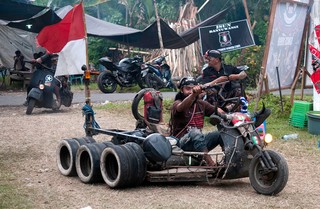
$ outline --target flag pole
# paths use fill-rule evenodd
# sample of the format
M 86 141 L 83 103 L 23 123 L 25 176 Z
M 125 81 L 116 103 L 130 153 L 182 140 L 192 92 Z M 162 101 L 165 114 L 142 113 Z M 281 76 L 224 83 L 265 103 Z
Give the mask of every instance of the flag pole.
M 85 97 L 86 101 L 85 101 L 88 105 L 92 106 L 90 96 L 91 98 L 90 91 L 90 87 L 89 89 L 90 81 L 90 71 L 88 63 L 88 49 L 87 32 L 86 25 L 85 12 L 83 2 L 83 0 L 81 0 L 80 3 L 82 7 L 83 13 L 84 28 L 85 32 L 85 39 L 86 57 L 86 63 L 83 67 L 82 65 L 82 70 L 84 71 L 84 75 L 85 93 Z
M 84 36 L 85 41 L 86 57 L 86 63 L 81 68 L 84 72 L 83 79 L 85 87 L 85 105 L 82 109 L 85 115 L 85 131 L 87 136 L 93 136 L 94 134 L 93 130 L 92 129 L 94 126 L 95 121 L 94 120 L 94 113 L 92 109 L 92 106 L 90 96 L 90 87 L 89 89 L 90 81 L 90 71 L 88 63 L 88 52 L 87 33 L 85 15 L 83 1 L 84 0 L 81 0 L 80 3 L 82 7 L 83 15 L 84 30 L 85 38 Z

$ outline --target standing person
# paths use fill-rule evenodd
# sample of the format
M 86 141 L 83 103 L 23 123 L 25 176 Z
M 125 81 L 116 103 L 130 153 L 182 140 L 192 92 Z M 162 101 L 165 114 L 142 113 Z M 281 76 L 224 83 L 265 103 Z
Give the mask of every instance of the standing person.
M 15 50 L 14 63 L 14 70 L 17 71 L 22 71 L 26 70 L 25 66 L 24 57 L 21 53 L 21 51 L 17 50 L 16 52 Z
M 222 82 L 229 81 L 231 82 L 226 83 L 224 87 L 223 96 L 226 98 L 245 96 L 241 94 L 241 86 L 239 81 L 247 77 L 246 72 L 241 70 L 236 67 L 231 65 L 227 65 L 222 62 L 222 56 L 220 51 L 216 50 L 208 50 L 204 56 L 208 63 L 208 67 L 203 70 L 203 75 L 202 79 L 205 86 L 212 86 L 216 84 Z
M 218 145 L 220 145 L 223 149 L 223 142 L 219 132 L 212 132 L 205 135 L 201 132 L 204 124 L 204 117 L 209 116 L 215 112 L 215 107 L 207 102 L 197 98 L 202 91 L 201 86 L 192 78 L 185 77 L 181 79 L 178 87 L 180 90 L 177 94 L 173 105 L 171 111 L 170 127 L 171 131 L 171 135 L 179 139 L 178 146 L 182 149 L 186 151 L 196 151 L 205 153 L 203 158 L 208 165 L 211 166 L 215 165 L 215 163 L 212 159 L 207 153 Z M 222 112 L 220 109 L 217 111 Z

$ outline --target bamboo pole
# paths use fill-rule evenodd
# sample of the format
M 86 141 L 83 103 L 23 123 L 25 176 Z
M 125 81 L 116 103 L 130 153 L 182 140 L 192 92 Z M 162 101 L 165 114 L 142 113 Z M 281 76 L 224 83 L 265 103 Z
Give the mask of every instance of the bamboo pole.
M 157 23 L 158 33 L 160 48 L 161 49 L 165 48 L 163 47 L 163 43 L 161 31 L 160 19 L 158 13 L 157 5 L 156 0 L 154 0 L 154 4 L 156 16 Z
M 294 94 L 296 86 L 299 76 L 299 75 L 301 71 L 300 69 L 300 71 L 298 74 L 297 73 L 293 83 L 291 87 L 291 90 L 290 103 L 293 104 L 294 96 Z
M 303 67 L 302 76 L 301 89 L 301 93 L 300 100 L 303 100 L 304 94 L 305 80 L 306 75 L 305 71 L 306 71 L 305 67 Z
M 86 71 L 91 71 L 88 68 L 88 43 L 87 32 L 86 25 L 85 12 L 83 2 L 83 0 L 81 0 L 80 3 L 82 7 L 83 13 L 84 28 L 85 32 L 85 39 L 86 55 L 86 68 L 84 72 L 84 78 L 86 78 L 86 73 L 89 73 Z M 91 106 L 91 101 L 90 96 L 91 98 L 89 84 L 90 80 L 90 76 L 88 82 L 85 82 L 85 95 L 86 103 Z M 83 69 L 84 71 L 84 68 Z
M 258 107 L 258 103 L 260 99 L 262 93 L 263 87 L 263 82 L 264 78 L 266 75 L 266 67 L 269 53 L 271 38 L 275 15 L 276 11 L 276 7 L 278 3 L 279 0 L 272 0 L 271 12 L 269 25 L 268 28 L 267 36 L 266 45 L 264 53 L 264 57 L 263 60 L 259 79 L 263 79 L 261 80 L 259 80 L 259 84 L 257 92 L 256 101 L 255 108 L 254 106 L 254 111 L 256 111 Z M 268 91 L 267 89 L 266 91 Z
M 243 3 L 245 10 L 246 17 L 248 21 L 249 28 L 252 29 L 251 23 L 250 16 L 248 11 L 247 2 L 246 0 L 243 0 Z

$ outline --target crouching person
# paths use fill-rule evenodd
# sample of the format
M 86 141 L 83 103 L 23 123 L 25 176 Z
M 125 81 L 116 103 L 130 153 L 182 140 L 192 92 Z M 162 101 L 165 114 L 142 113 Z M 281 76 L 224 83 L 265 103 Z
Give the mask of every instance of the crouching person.
M 203 134 L 202 130 L 204 123 L 204 117 L 212 115 L 215 111 L 215 107 L 209 103 L 200 99 L 198 99 L 199 95 L 202 91 L 201 86 L 192 78 L 186 78 L 181 79 L 178 87 L 180 90 L 177 94 L 173 105 L 171 111 L 170 127 L 171 131 L 171 135 L 179 139 L 178 146 L 185 151 L 189 151 L 204 152 L 203 160 L 210 166 L 214 166 L 216 163 L 212 159 L 207 153 L 218 145 L 220 145 L 223 151 L 223 142 L 219 132 L 212 132 L 207 134 Z M 223 111 L 218 109 L 219 113 Z

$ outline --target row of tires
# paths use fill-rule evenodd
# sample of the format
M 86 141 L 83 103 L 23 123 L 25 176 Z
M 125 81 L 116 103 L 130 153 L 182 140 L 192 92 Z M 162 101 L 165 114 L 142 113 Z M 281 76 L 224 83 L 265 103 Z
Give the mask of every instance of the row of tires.
M 140 185 L 144 180 L 146 176 L 147 164 L 143 149 L 138 144 L 131 142 L 121 145 L 116 145 L 108 141 L 100 143 L 96 142 L 92 137 L 85 137 L 81 138 L 63 139 L 57 149 L 57 162 L 58 168 L 62 175 L 69 176 L 78 176 L 83 183 L 105 182 L 110 188 L 132 187 Z

